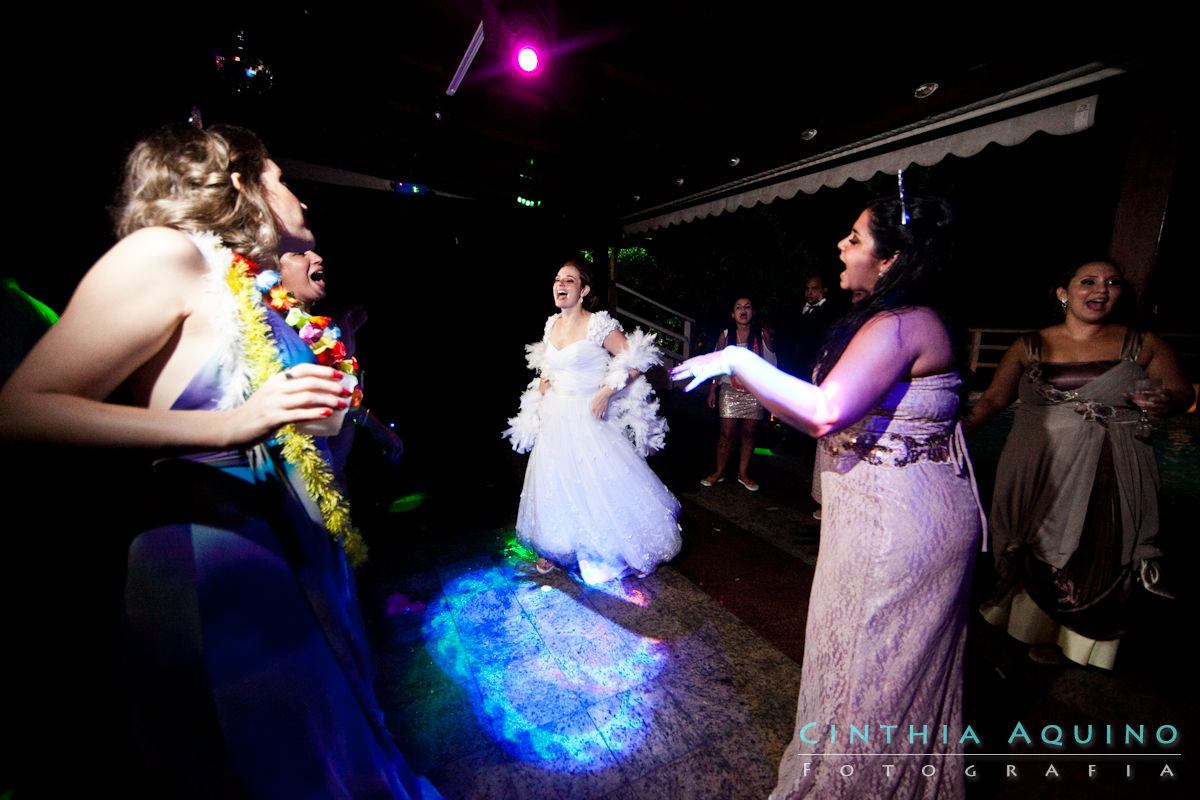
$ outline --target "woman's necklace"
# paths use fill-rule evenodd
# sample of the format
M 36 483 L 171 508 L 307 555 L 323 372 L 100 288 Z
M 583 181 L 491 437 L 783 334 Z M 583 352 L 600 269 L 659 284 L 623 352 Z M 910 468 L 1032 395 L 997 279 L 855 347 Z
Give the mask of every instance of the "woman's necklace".
M 317 450 L 311 436 L 299 432 L 290 424 L 280 429 L 276 435 L 282 457 L 300 476 L 320 511 L 325 526 L 331 537 L 341 546 L 351 565 L 357 566 L 366 560 L 367 548 L 360 533 L 352 522 L 348 503 L 337 488 L 329 465 Z M 259 285 L 259 278 L 274 271 L 260 270 L 258 266 L 239 254 L 231 253 L 231 261 L 227 276 L 227 282 L 237 304 L 242 337 L 242 350 L 248 368 L 251 393 L 284 368 L 265 316 L 268 312 L 262 302 L 265 291 Z M 339 367 L 348 362 L 354 367 L 353 358 L 346 360 L 343 346 L 339 362 L 329 365 Z M 278 272 L 275 276 L 274 284 L 278 284 Z M 272 278 L 266 277 L 262 282 L 270 282 Z
M 333 367 L 349 374 L 357 374 L 358 368 L 356 358 L 347 356 L 340 329 L 333 321 L 331 317 L 310 315 L 300 304 L 293 294 L 283 287 L 281 275 L 274 270 L 259 270 L 255 266 L 254 280 L 257 287 L 262 293 L 264 303 L 283 313 L 285 322 L 299 333 L 301 339 L 309 345 L 320 364 Z

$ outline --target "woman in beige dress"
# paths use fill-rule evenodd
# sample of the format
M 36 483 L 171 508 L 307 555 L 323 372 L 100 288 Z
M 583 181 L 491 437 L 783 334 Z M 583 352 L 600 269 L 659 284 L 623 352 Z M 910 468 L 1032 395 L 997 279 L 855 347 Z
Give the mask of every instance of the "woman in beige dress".
M 1078 663 L 1111 669 L 1128 616 L 1128 603 L 1135 576 L 1157 589 L 1158 473 L 1141 409 L 1153 417 L 1180 412 L 1192 404 L 1193 392 L 1174 353 L 1159 336 L 1119 323 L 1121 308 L 1132 298 L 1119 269 L 1110 261 L 1091 261 L 1064 275 L 1055 290 L 1064 318 L 1062 323 L 1024 336 L 1005 353 L 992 382 L 964 423 L 969 432 L 979 428 L 1019 397 L 1014 424 L 999 463 L 990 522 L 999 581 L 992 599 L 982 608 L 985 617 L 1031 647 L 1029 656 L 1038 663 L 1057 664 L 1064 656 Z

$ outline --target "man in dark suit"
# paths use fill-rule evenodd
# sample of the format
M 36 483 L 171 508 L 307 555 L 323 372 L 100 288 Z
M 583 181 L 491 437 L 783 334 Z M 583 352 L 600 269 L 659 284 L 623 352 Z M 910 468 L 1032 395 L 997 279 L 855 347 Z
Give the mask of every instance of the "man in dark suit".
M 794 362 L 799 370 L 796 375 L 806 380 L 811 380 L 812 370 L 820 349 L 826 328 L 838 319 L 842 310 L 829 295 L 828 287 L 820 274 L 815 274 L 807 278 L 804 291 L 805 303 L 796 325 L 795 357 Z

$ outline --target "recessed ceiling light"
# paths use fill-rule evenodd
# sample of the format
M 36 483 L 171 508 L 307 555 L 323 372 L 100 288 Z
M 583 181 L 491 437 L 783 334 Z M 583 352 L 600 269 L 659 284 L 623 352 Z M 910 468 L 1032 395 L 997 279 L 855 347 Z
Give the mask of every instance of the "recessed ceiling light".
M 740 157 L 736 156 L 732 156 L 727 159 L 727 165 L 732 168 L 737 166 L 740 162 Z
M 812 140 L 818 133 L 817 129 L 813 128 L 807 128 L 801 132 L 800 137 L 801 135 L 802 140 L 807 141 Z
M 914 91 L 914 97 L 918 99 L 924 99 L 930 96 L 939 88 L 939 84 L 935 82 L 928 82 L 920 85 Z

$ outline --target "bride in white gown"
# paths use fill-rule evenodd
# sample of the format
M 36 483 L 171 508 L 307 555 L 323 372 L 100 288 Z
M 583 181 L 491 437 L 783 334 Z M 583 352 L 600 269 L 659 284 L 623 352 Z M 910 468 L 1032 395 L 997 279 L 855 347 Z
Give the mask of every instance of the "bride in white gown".
M 521 398 L 521 410 L 505 433 L 517 452 L 531 451 L 515 527 L 520 541 L 539 553 L 537 571 L 545 573 L 557 566 L 578 568 L 585 583 L 597 584 L 630 574 L 645 575 L 678 553 L 681 543 L 677 519 L 680 504 L 645 463 L 645 454 L 662 448 L 667 425 L 657 414 L 658 403 L 641 373 L 661 360 L 650 336 L 636 330 L 626 337 L 617 321 L 603 311 L 592 313 L 583 307 L 592 290 L 586 263 L 569 260 L 558 272 L 553 285 L 554 302 L 560 312 L 547 319 L 543 341 L 526 347 L 529 366 L 538 373 Z

